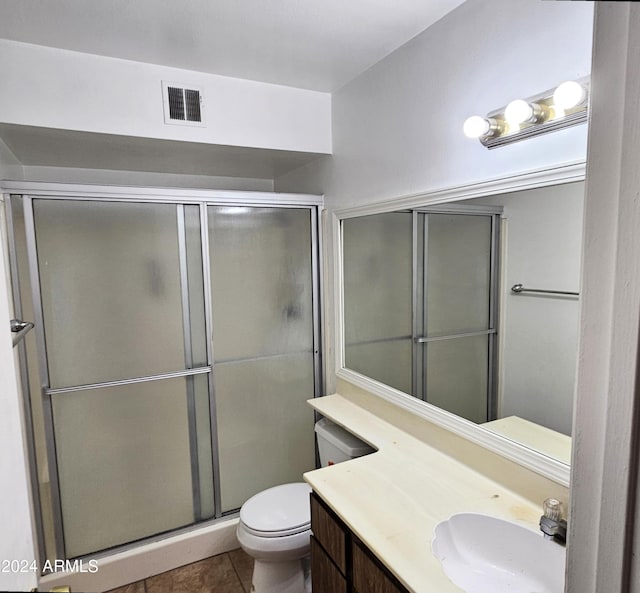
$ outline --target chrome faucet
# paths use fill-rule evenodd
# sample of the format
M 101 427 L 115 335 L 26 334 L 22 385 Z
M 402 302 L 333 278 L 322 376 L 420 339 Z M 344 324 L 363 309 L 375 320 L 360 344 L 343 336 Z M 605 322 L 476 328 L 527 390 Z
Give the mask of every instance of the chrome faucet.
M 550 498 L 543 501 L 543 514 L 540 519 L 540 528 L 543 533 L 545 539 L 553 540 L 563 544 L 566 542 L 567 522 L 562 518 L 563 514 L 563 507 L 561 502 L 556 499 Z

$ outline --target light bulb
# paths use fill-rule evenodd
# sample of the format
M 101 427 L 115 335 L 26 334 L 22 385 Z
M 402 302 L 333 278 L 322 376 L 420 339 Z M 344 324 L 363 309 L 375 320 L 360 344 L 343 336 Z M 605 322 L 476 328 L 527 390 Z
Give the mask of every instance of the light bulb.
M 469 138 L 479 138 L 488 134 L 491 130 L 491 124 L 487 119 L 477 115 L 475 115 L 466 119 L 463 126 L 463 133 Z
M 506 119 L 510 125 L 523 123 L 533 121 L 535 117 L 534 107 L 526 101 L 521 99 L 518 99 L 510 102 L 507 106 L 504 114 Z
M 586 99 L 586 89 L 576 81 L 568 81 L 559 85 L 556 89 L 553 95 L 554 104 L 563 109 L 570 109 L 579 105 Z

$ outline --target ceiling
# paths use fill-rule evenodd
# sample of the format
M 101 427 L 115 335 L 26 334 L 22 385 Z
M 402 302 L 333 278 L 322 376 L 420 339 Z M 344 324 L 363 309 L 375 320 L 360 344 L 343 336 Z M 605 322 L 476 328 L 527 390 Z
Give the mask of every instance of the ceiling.
M 326 92 L 335 91 L 421 32 L 465 0 L 180 0 L 176 2 L 157 0 L 0 0 L 0 38 L 76 51 Z M 40 128 L 28 126 L 1 124 L 0 137 L 23 165 L 146 171 L 200 175 L 217 175 L 270 179 L 327 155 L 273 150 L 263 150 Z
M 182 0 L 175 2 L 155 0 L 0 0 L 0 38 L 228 76 L 328 92 L 335 91 L 461 4 L 465 0 Z

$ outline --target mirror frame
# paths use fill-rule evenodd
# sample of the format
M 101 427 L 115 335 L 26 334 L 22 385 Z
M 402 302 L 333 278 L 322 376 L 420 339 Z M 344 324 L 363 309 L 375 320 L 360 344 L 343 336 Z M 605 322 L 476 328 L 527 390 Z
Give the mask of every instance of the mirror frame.
M 477 183 L 446 188 L 433 191 L 380 201 L 365 205 L 335 210 L 332 214 L 333 256 L 334 277 L 335 327 L 336 376 L 474 443 L 517 463 L 564 486 L 569 487 L 571 466 L 517 442 L 502 436 L 483 427 L 345 367 L 344 362 L 344 314 L 342 240 L 341 221 L 349 218 L 442 204 L 563 184 L 586 180 L 586 161 L 579 161 L 550 168 L 538 169 L 526 173 L 492 179 Z M 574 407 L 576 400 L 574 389 Z

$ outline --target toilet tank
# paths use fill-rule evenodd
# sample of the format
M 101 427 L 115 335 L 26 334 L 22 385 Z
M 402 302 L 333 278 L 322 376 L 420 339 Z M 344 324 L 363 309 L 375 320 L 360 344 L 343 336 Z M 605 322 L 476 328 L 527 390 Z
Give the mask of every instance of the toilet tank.
M 332 422 L 328 418 L 323 418 L 315 424 L 321 467 L 325 467 L 331 465 L 372 453 L 376 450 L 340 426 Z

